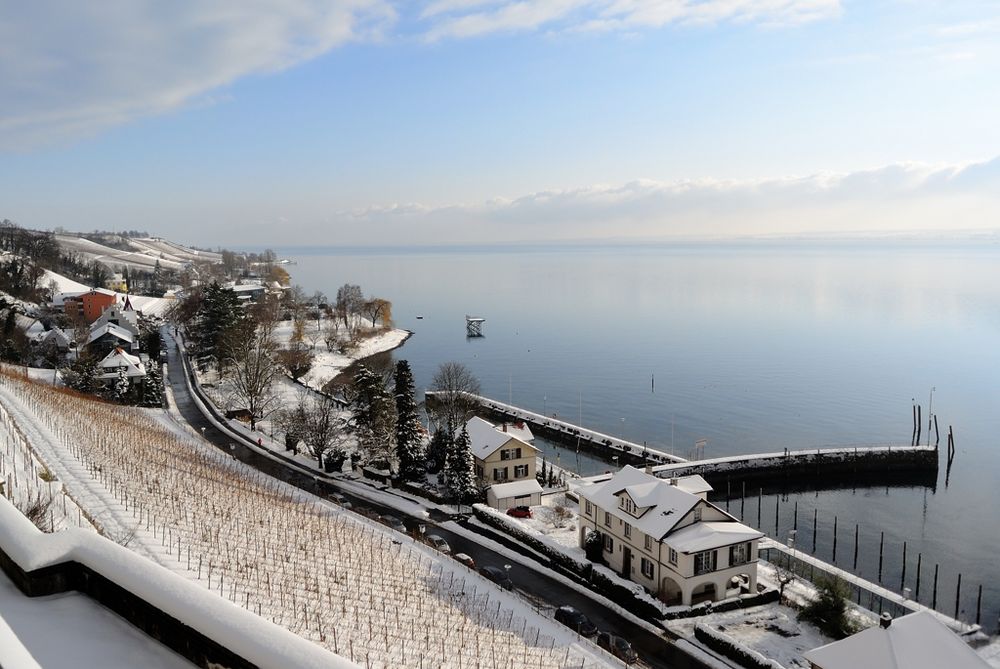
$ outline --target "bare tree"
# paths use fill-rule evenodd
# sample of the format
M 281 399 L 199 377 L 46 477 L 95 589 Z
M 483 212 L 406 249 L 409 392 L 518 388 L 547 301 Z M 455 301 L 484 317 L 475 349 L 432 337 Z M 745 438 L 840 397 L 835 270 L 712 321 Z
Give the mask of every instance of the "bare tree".
M 223 353 L 228 363 L 228 373 L 232 386 L 232 393 L 228 402 L 232 408 L 246 409 L 250 413 L 251 429 L 255 429 L 257 421 L 271 412 L 277 403 L 277 397 L 273 390 L 272 383 L 277 370 L 275 359 L 277 348 L 270 323 L 258 323 L 249 318 L 244 319 L 228 332 L 223 343 Z
M 342 463 L 344 459 L 344 451 L 343 444 L 346 437 L 345 420 L 341 415 L 338 405 L 329 396 L 322 396 L 303 407 L 303 413 L 304 421 L 302 425 L 303 431 L 302 436 L 312 456 L 316 458 L 318 463 L 323 463 L 324 459 Z
M 337 316 L 342 320 L 345 330 L 349 336 L 353 336 L 356 328 L 356 320 L 361 314 L 365 301 L 361 289 L 358 285 L 350 284 L 345 284 L 338 289 L 336 299 L 336 308 Z
M 311 369 L 314 356 L 312 350 L 301 344 L 296 344 L 292 343 L 287 349 L 278 350 L 276 354 L 277 359 L 282 368 L 287 372 L 292 379 L 297 380 L 303 376 Z
M 472 396 L 480 394 L 480 382 L 464 364 L 457 362 L 445 362 L 440 365 L 431 382 L 431 388 L 434 392 L 433 401 L 428 403 L 427 409 L 438 423 L 447 426 L 450 432 L 455 433 L 474 411 L 476 406 L 475 400 Z
M 372 298 L 365 301 L 363 305 L 363 312 L 365 316 L 371 320 L 372 328 L 375 328 L 377 320 L 381 319 L 383 323 L 387 327 L 391 325 L 391 309 L 392 305 L 390 301 L 380 298 Z

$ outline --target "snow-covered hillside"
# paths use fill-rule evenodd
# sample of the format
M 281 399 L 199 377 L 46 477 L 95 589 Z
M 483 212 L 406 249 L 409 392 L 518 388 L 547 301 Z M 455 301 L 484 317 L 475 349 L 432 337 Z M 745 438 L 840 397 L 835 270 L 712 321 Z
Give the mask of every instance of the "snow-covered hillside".
M 125 250 L 109 247 L 93 241 L 72 235 L 56 234 L 56 240 L 64 251 L 73 252 L 86 262 L 99 262 L 114 270 L 122 267 L 149 272 L 153 271 L 158 261 L 162 269 L 179 270 L 188 262 L 198 260 L 217 262 L 221 260 L 221 254 L 195 250 L 158 238 L 128 238 L 123 241 L 133 250 Z
M 174 302 L 170 299 L 163 298 L 129 295 L 129 299 L 134 308 L 147 316 L 163 317 Z M 49 270 L 45 270 L 41 283 L 46 286 L 54 283 L 55 294 L 78 293 L 87 291 L 92 288 Z M 125 293 L 116 293 L 119 301 L 124 301 Z

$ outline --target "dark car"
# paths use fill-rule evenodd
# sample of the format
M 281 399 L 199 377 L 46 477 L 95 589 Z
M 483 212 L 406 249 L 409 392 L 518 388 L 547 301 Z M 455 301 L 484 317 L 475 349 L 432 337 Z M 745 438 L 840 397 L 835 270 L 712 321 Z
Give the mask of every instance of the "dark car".
M 405 534 L 407 530 L 405 526 L 401 520 L 395 516 L 387 514 L 381 517 L 381 522 L 387 525 L 391 528 L 397 531 Z
M 479 570 L 481 574 L 489 580 L 495 583 L 504 589 L 511 590 L 513 586 L 508 574 L 505 569 L 493 566 L 484 566 Z
M 518 518 L 532 518 L 532 513 L 530 507 L 526 506 L 515 506 L 517 507 L 512 507 L 507 510 L 507 515 Z
M 569 627 L 581 635 L 588 637 L 597 634 L 597 627 L 581 612 L 570 606 L 560 606 L 555 613 L 555 620 Z
M 618 658 L 630 664 L 638 661 L 638 656 L 628 641 L 621 637 L 604 632 L 602 632 L 597 635 L 596 641 L 597 645 L 611 653 Z

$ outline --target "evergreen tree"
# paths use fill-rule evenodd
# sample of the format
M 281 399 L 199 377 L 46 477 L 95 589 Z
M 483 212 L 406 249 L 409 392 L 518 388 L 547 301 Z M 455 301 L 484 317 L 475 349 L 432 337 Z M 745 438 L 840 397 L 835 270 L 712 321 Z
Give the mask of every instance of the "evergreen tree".
M 130 387 L 129 381 L 124 367 L 119 367 L 118 376 L 112 388 L 112 396 L 114 400 L 123 403 L 127 401 Z
M 433 472 L 441 472 L 444 467 L 445 460 L 454 440 L 452 433 L 446 427 L 439 427 L 432 435 L 427 451 L 428 469 Z
M 544 457 L 541 469 L 537 472 L 536 478 L 540 484 L 544 486 L 547 478 L 547 463 Z
M 426 469 L 426 457 L 423 446 L 420 425 L 414 395 L 414 385 L 412 373 L 409 364 L 406 360 L 399 360 L 396 365 L 394 377 L 395 385 L 394 389 L 396 408 L 396 454 L 399 464 L 399 476 L 406 481 L 423 481 Z
M 382 468 L 387 468 L 394 449 L 395 437 L 396 411 L 392 397 L 386 388 L 383 379 L 362 364 L 354 377 L 352 407 L 354 415 L 352 423 L 352 428 L 357 437 L 364 460 Z
M 82 393 L 92 393 L 98 388 L 97 377 L 98 372 L 96 361 L 90 355 L 85 355 L 80 357 L 72 363 L 64 375 L 65 382 L 68 387 Z
M 449 450 L 445 465 L 447 491 L 450 498 L 457 504 L 470 503 L 475 499 L 478 491 L 476 485 L 473 469 L 473 459 L 471 449 L 471 442 L 466 428 L 464 427 L 454 441 L 453 447 Z
M 147 374 L 143 379 L 142 384 L 142 394 L 144 406 L 151 407 L 160 407 L 162 403 L 163 380 L 158 364 L 150 362 Z
M 222 348 L 226 334 L 236 326 L 243 317 L 239 301 L 235 293 L 214 282 L 205 288 L 194 333 L 199 359 L 213 362 L 218 365 L 222 357 Z

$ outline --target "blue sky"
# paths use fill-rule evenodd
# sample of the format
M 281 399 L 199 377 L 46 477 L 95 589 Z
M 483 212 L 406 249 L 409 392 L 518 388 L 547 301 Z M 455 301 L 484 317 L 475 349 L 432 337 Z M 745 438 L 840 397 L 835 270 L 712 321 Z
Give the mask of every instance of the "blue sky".
M 765 235 L 960 232 L 1000 228 L 1000 9 L 988 2 L 785 0 L 434 0 L 402 3 L 391 0 L 262 0 L 252 3 L 202 1 L 98 3 L 92 7 L 43 0 L 9 5 L 0 15 L 0 215 L 32 228 L 134 228 L 201 245 L 448 243 L 566 240 L 710 238 Z

